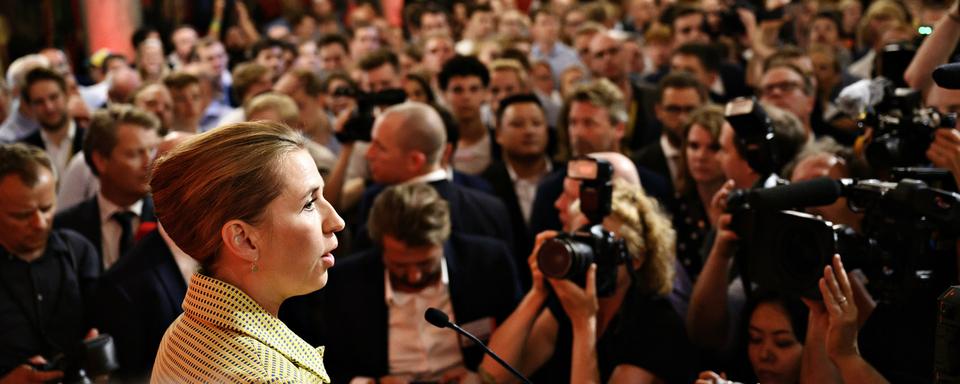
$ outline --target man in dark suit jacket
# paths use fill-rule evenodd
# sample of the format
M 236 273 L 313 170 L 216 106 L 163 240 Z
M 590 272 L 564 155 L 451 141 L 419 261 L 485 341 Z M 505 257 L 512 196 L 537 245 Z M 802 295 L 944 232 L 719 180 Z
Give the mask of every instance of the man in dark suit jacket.
M 568 99 L 568 104 L 564 109 L 567 114 L 569 143 L 573 156 L 582 156 L 603 152 L 623 152 L 622 140 L 627 119 L 627 112 L 622 93 L 607 80 L 595 80 L 576 87 Z M 553 206 L 563 190 L 563 180 L 567 174 L 564 166 L 542 180 L 538 187 L 532 210 L 530 228 L 532 235 L 546 229 L 557 229 L 561 227 L 558 217 L 558 210 Z M 664 179 L 641 167 L 636 167 L 641 183 L 648 195 L 657 198 L 662 204 L 668 202 L 671 196 Z
M 434 109 L 424 103 L 408 102 L 387 109 L 377 120 L 372 132 L 372 142 L 366 155 L 373 181 L 382 186 L 370 186 L 361 200 L 354 244 L 355 250 L 365 249 L 370 243 L 367 237 L 366 220 L 373 200 L 384 186 L 422 181 L 431 185 L 449 202 L 453 227 L 455 231 L 494 238 L 512 246 L 513 234 L 506 209 L 502 203 L 492 196 L 449 182 L 446 171 L 440 166 L 446 142 L 444 125 L 441 118 Z
M 658 101 L 655 107 L 656 115 L 661 124 L 664 128 L 659 139 L 642 148 L 634 157 L 635 162 L 640 166 L 650 169 L 664 179 L 669 187 L 670 195 L 673 196 L 674 189 L 673 182 L 682 173 L 680 161 L 685 126 L 691 112 L 708 102 L 706 88 L 691 74 L 684 72 L 674 72 L 661 79 L 658 85 Z
M 502 149 L 502 159 L 496 159 L 481 175 L 493 186 L 495 195 L 506 205 L 514 233 L 514 245 L 513 252 L 522 287 L 528 290 L 531 276 L 527 259 L 533 247 L 533 238 L 528 229 L 533 200 L 538 183 L 557 166 L 551 162 L 546 153 L 549 140 L 549 130 L 546 113 L 538 97 L 532 94 L 519 94 L 506 97 L 500 101 L 496 116 L 497 126 L 494 139 Z
M 89 134 L 84 142 L 84 156 L 91 170 L 100 179 L 100 190 L 96 196 L 58 214 L 55 222 L 58 227 L 73 229 L 82 234 L 95 245 L 102 259 L 101 264 L 106 270 L 132 247 L 134 235 L 142 222 L 154 221 L 152 202 L 148 195 L 150 168 L 153 152 L 159 142 L 157 131 L 160 122 L 149 112 L 127 105 L 112 105 L 106 110 L 97 111 L 92 118 Z
M 168 327 L 182 312 L 181 305 L 186 293 L 187 283 L 170 248 L 156 228 L 149 233 L 121 260 L 100 279 L 95 300 L 94 323 L 101 332 L 113 335 L 120 368 L 112 374 L 112 378 L 134 382 L 146 381 L 150 375 L 153 363 L 163 335 Z M 197 263 L 186 256 L 186 263 Z
M 328 371 L 335 382 L 348 382 L 355 377 L 383 378 L 391 375 L 407 380 L 437 380 L 465 374 L 476 369 L 483 356 L 481 349 L 447 329 L 439 329 L 428 325 L 422 316 L 426 308 L 435 307 L 449 314 L 457 323 L 481 338 L 488 337 L 496 324 L 501 323 L 514 309 L 520 297 L 519 286 L 508 249 L 502 243 L 482 237 L 450 233 L 449 207 L 434 189 L 420 183 L 391 186 L 378 196 L 370 215 L 370 230 L 378 246 L 348 258 L 331 270 L 331 280 L 322 291 L 288 302 L 281 311 L 281 318 L 310 343 L 326 346 L 325 360 Z
M 66 81 L 60 74 L 48 68 L 40 67 L 28 72 L 21 97 L 21 102 L 26 104 L 28 109 L 40 125 L 40 129 L 25 137 L 20 137 L 17 141 L 36 146 L 46 151 L 58 173 L 62 175 L 71 156 L 80 150 L 85 131 L 76 125 L 69 115 L 67 104 L 68 99 Z

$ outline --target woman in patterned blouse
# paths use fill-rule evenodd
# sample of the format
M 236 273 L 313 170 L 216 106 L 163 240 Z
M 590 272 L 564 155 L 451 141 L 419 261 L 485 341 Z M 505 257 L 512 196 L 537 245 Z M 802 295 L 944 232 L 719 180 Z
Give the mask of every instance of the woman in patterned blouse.
M 156 162 L 151 183 L 157 215 L 164 229 L 179 247 L 201 264 L 201 271 L 191 278 L 183 305 L 184 312 L 168 329 L 161 343 L 154 366 L 152 382 L 241 382 L 326 383 L 330 381 L 322 362 L 323 348 L 312 348 L 276 318 L 281 303 L 289 297 L 306 294 L 322 288 L 327 280 L 327 269 L 335 264 L 331 251 L 337 247 L 335 233 L 343 228 L 344 222 L 322 195 L 323 181 L 299 134 L 281 123 L 255 122 L 223 126 L 190 139 Z
M 717 218 L 718 213 L 708 211 L 711 200 L 726 180 L 718 158 L 720 130 L 725 122 L 722 108 L 718 106 L 705 106 L 693 112 L 684 128 L 680 173 L 675 183 L 677 192 L 677 203 L 673 223 L 677 233 L 677 256 L 691 280 L 695 280 L 701 270 L 704 258 L 700 255 L 704 239 Z

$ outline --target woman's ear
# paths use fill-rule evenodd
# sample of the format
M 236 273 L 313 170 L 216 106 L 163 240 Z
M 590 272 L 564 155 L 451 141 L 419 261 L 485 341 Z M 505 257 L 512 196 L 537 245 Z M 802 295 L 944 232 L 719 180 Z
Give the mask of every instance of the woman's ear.
M 230 254 L 238 257 L 247 262 L 256 262 L 259 258 L 259 250 L 257 247 L 256 234 L 252 226 L 240 220 L 231 220 L 224 224 L 221 230 L 221 237 L 224 245 L 224 249 Z

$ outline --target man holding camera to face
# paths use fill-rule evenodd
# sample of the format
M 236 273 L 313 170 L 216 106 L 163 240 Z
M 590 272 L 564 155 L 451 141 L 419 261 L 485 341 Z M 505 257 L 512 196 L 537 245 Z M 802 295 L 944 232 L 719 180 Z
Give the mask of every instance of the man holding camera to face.
M 664 296 L 672 290 L 674 269 L 674 233 L 656 201 L 643 193 L 634 164 L 622 154 L 598 153 L 570 161 L 563 193 L 556 203 L 566 230 L 579 229 L 571 233 L 543 232 L 538 235 L 533 253 L 529 257 L 533 286 L 513 313 L 494 333 L 489 346 L 518 370 L 538 382 L 635 382 L 642 381 L 691 382 L 691 364 L 682 321 Z M 497 382 L 509 382 L 511 374 L 488 358 L 481 365 L 481 371 Z

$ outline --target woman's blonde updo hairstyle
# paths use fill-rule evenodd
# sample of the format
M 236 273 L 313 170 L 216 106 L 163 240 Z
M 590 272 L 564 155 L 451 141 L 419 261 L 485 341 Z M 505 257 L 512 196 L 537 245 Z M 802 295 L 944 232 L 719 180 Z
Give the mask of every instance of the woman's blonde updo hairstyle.
M 606 218 L 620 224 L 617 234 L 625 240 L 630 255 L 640 261 L 640 267 L 633 272 L 638 286 L 642 294 L 666 294 L 671 293 L 675 270 L 675 234 L 670 221 L 656 200 L 646 195 L 641 186 L 631 184 L 619 179 L 614 179 L 614 185 L 611 214 Z

